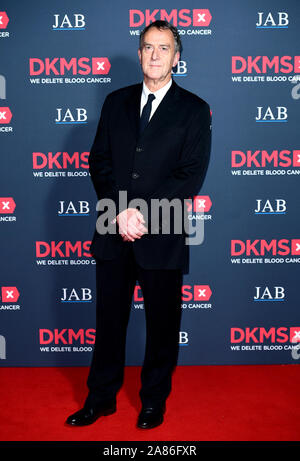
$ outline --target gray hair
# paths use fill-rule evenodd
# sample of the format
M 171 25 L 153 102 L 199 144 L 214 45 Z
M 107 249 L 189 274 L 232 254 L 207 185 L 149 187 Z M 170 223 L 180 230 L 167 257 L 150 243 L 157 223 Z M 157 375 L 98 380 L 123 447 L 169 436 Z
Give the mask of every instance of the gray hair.
M 149 29 L 153 27 L 154 27 L 160 30 L 167 30 L 167 29 L 171 31 L 173 35 L 175 44 L 175 53 L 178 52 L 182 53 L 182 45 L 179 33 L 176 27 L 175 27 L 168 22 L 164 20 L 156 20 L 155 22 L 151 23 L 146 27 L 143 30 L 140 35 L 139 48 L 142 49 L 144 40 L 144 36 Z

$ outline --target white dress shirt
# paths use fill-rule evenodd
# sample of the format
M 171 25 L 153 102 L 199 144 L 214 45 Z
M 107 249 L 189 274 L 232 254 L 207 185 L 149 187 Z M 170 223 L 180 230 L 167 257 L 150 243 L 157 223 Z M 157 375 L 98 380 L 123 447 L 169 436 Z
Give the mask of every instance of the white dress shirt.
M 148 98 L 148 96 L 150 93 L 154 94 L 155 98 L 152 103 L 152 107 L 151 112 L 149 119 L 150 120 L 154 113 L 157 108 L 172 84 L 172 79 L 170 79 L 170 81 L 165 85 L 161 88 L 155 92 L 151 92 L 146 85 L 144 81 L 143 84 L 143 88 L 141 97 L 140 112 L 140 117 L 144 106 L 147 102 Z

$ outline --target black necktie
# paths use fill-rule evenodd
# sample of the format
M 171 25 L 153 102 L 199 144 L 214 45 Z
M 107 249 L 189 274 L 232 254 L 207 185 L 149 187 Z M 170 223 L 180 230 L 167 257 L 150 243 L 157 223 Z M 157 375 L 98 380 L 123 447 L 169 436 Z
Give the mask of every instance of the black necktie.
M 147 102 L 143 108 L 141 117 L 140 118 L 140 124 L 139 129 L 140 135 L 147 125 L 149 121 L 149 119 L 151 112 L 152 106 L 152 102 L 155 98 L 154 94 L 150 93 L 148 96 L 148 98 Z

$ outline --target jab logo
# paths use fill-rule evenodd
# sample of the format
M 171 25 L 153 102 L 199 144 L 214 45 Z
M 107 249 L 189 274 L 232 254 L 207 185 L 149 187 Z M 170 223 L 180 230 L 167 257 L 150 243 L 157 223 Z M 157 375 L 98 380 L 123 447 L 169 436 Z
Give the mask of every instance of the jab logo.
M 266 301 L 270 302 L 277 301 L 284 301 L 285 299 L 285 291 L 284 287 L 278 286 L 276 286 L 272 288 L 267 287 L 267 286 L 263 288 L 258 286 L 259 287 L 255 287 L 255 294 L 253 298 L 254 302 L 262 302 Z
M 267 56 L 249 56 L 245 57 L 239 56 L 232 56 L 232 74 L 241 74 L 245 72 L 249 74 L 266 74 L 270 71 L 272 71 L 276 74 L 281 73 L 285 74 L 294 73 L 300 73 L 300 56 L 273 56 L 271 59 Z
M 263 168 L 267 166 L 286 168 L 292 167 L 300 167 L 300 150 L 290 150 L 286 149 L 282 150 L 273 150 L 271 153 L 266 150 L 254 150 L 256 151 L 248 150 L 244 151 L 236 150 L 231 151 L 231 164 L 232 168 L 239 168 L 243 166 L 248 168 L 255 167 L 259 167 Z
M 109 73 L 111 65 L 107 57 L 94 57 L 90 58 L 86 57 L 79 57 L 81 58 L 74 57 L 68 60 L 66 58 L 56 57 L 52 59 L 48 58 L 39 59 L 41 58 L 29 58 L 29 69 L 30 75 L 35 76 L 43 74 L 46 75 L 50 75 L 63 76 L 67 74 L 84 76 L 92 74 L 95 75 L 101 75 Z
M 90 288 L 81 288 L 77 290 L 74 288 L 70 289 L 66 288 L 62 288 L 62 296 L 59 300 L 63 303 L 91 303 L 92 301 L 92 292 Z
M 59 201 L 60 207 L 59 205 L 58 216 L 64 217 L 62 216 L 89 216 L 90 209 L 89 202 L 87 201 L 79 201 L 75 204 L 71 201 L 67 203 L 64 201 Z
M 71 19 L 70 19 L 67 14 L 62 15 L 58 14 L 54 14 L 54 23 L 52 26 L 52 30 L 55 31 L 60 31 L 69 30 L 67 31 L 76 30 L 85 30 L 85 18 L 83 14 L 73 14 L 73 18 Z
M 279 12 L 278 11 L 276 15 L 274 15 L 273 16 L 271 12 L 266 13 L 262 12 L 258 12 L 258 20 L 256 23 L 256 28 L 263 29 L 285 28 L 288 28 L 289 23 L 288 14 L 289 13 L 283 12 Z
M 189 26 L 198 27 L 206 27 L 210 24 L 212 17 L 208 9 L 195 9 L 191 10 L 187 9 L 174 9 L 169 12 L 164 9 L 156 9 L 152 10 L 148 9 L 144 10 L 132 9 L 129 12 L 129 27 L 144 27 L 157 20 L 165 20 L 171 23 L 176 27 L 191 27 Z
M 180 331 L 179 334 L 179 346 L 188 346 L 189 344 L 189 337 L 188 332 L 182 331 Z
M 255 255 L 256 256 L 263 256 L 270 253 L 274 256 L 295 255 L 300 256 L 300 239 L 273 239 L 269 241 L 269 242 L 263 239 L 257 239 L 253 240 L 231 240 L 231 255 L 234 256 L 246 255 L 249 256 Z
M 248 327 L 244 328 L 239 328 L 235 327 L 231 329 L 231 343 L 237 343 L 244 342 L 248 344 L 251 343 L 257 343 L 255 344 L 263 343 L 267 340 L 268 342 L 275 343 L 300 342 L 300 327 L 277 327 L 279 328 L 273 327 L 267 329 L 263 327 L 256 327 L 252 328 Z
M 57 115 L 55 119 L 55 123 L 58 124 L 86 124 L 87 122 L 87 110 L 83 108 L 77 108 L 72 112 L 69 108 L 64 110 L 61 108 L 57 108 L 56 111 L 57 111 Z
M 18 289 L 15 287 L 10 287 L 2 286 L 1 289 L 1 301 L 4 303 L 14 303 L 18 301 L 20 295 Z
M 14 199 L 11 197 L 0 197 L 0 214 L 13 214 L 16 206 Z
M 180 60 L 177 65 L 172 70 L 172 75 L 176 77 L 183 77 L 187 76 L 187 65 L 186 61 Z
M 283 199 L 275 199 L 273 203 L 272 204 L 270 199 L 264 201 L 261 199 L 257 199 L 256 202 L 256 207 L 254 211 L 254 213 L 258 215 L 275 214 L 286 214 L 287 207 L 286 205 L 286 201 Z
M 12 116 L 12 114 L 9 107 L 0 107 L 0 124 L 9 124 L 11 120 Z
M 257 107 L 257 114 L 255 118 L 256 123 L 257 122 L 287 122 L 288 116 L 287 112 L 287 108 L 282 106 L 276 106 L 276 109 L 271 110 L 271 107 L 263 108 L 265 107 L 259 106 L 261 107 Z

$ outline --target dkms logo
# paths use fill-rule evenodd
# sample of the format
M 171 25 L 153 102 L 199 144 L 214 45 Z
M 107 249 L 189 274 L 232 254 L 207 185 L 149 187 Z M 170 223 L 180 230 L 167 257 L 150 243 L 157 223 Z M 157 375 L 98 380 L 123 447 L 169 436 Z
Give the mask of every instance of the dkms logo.
M 73 57 L 69 59 L 62 57 L 56 57 L 52 59 L 48 58 L 29 58 L 29 75 L 31 76 L 30 81 L 31 84 L 72 84 L 77 83 L 81 84 L 86 83 L 111 83 L 111 77 L 104 77 L 109 73 L 111 66 L 109 59 L 106 57 Z
M 17 287 L 12 287 L 2 286 L 1 289 L 1 299 L 3 303 L 14 303 L 18 301 L 20 295 L 18 290 Z
M 70 153 L 66 152 L 33 152 L 32 156 L 33 166 L 33 176 L 37 178 L 78 177 L 89 176 L 88 167 L 89 152 L 77 152 Z
M 267 340 L 271 343 L 283 343 L 292 342 L 290 343 L 300 342 L 300 327 L 277 327 L 279 328 L 272 327 L 268 329 L 261 327 L 256 327 L 252 328 L 248 327 L 244 328 L 233 327 L 231 330 L 231 343 L 241 343 L 239 342 L 262 344 Z
M 52 352 L 56 353 L 65 352 L 92 352 L 92 346 L 95 342 L 95 329 L 84 329 L 82 328 L 77 331 L 73 329 L 67 328 L 61 330 L 59 329 L 46 329 L 42 328 L 44 329 L 39 329 L 39 335 L 40 351 L 44 353 L 45 352 Z
M 36 258 L 44 258 L 48 257 L 53 258 L 59 257 L 64 258 L 69 258 L 73 256 L 80 257 L 86 257 L 91 258 L 91 255 L 89 251 L 91 241 L 77 241 L 73 243 L 67 240 L 58 242 L 54 241 L 36 241 Z
M 21 305 L 17 304 L 20 294 L 17 288 L 17 287 L 6 286 L 2 286 L 1 288 L 0 301 L 0 310 L 4 311 L 19 310 L 20 310 L 20 306 Z
M 6 29 L 9 21 L 9 19 L 6 12 L 4 11 L 0 11 L 0 38 L 8 38 L 9 36 L 9 32 L 7 31 L 1 31 L 5 29 Z
M 41 58 L 29 58 L 29 69 L 30 75 L 34 76 L 43 74 L 48 75 L 64 76 L 65 74 L 80 75 L 87 75 L 91 74 L 95 75 L 104 74 L 108 74 L 111 66 L 107 57 L 94 57 L 90 58 L 86 57 L 79 57 L 81 58 L 74 57 L 68 60 L 62 57 L 56 57 L 52 59 L 48 58 L 39 59 Z
M 295 81 L 295 77 L 294 74 L 300 74 L 300 56 L 292 56 L 288 55 L 282 56 L 277 55 L 272 57 L 259 55 L 261 56 L 232 56 L 231 60 L 232 74 L 232 82 L 278 82 Z
M 14 212 L 16 205 L 14 199 L 11 197 L 0 197 L 0 214 L 11 214 Z
M 209 285 L 183 285 L 182 290 L 182 301 L 183 301 L 181 305 L 182 309 L 211 309 L 212 307 L 210 300 L 212 293 L 211 289 Z
M 11 121 L 12 117 L 12 113 L 9 107 L 0 107 L 0 132 L 11 132 L 13 131 L 13 127 L 9 125 Z M 1 125 L 5 125 L 6 126 L 1 126 Z
M 271 239 L 268 241 L 264 239 L 256 239 L 252 240 L 248 239 L 244 240 L 231 240 L 231 256 L 235 256 L 235 258 L 231 258 L 231 262 L 234 264 L 246 263 L 244 264 L 263 263 L 271 264 L 294 263 L 300 263 L 300 239 L 294 239 L 282 238 L 280 239 Z
M 173 9 L 169 11 L 165 9 L 152 9 L 154 10 L 147 9 L 143 10 L 135 9 L 129 9 L 129 28 L 140 28 L 142 29 L 157 20 L 164 20 L 172 24 L 177 27 L 180 35 L 211 35 L 212 31 L 207 27 L 211 24 L 212 17 L 209 9 L 192 9 L 183 8 L 179 9 Z M 130 30 L 130 35 L 139 35 L 141 31 L 137 30 Z
M 7 12 L 2 11 L 1 13 L 0 11 L 0 29 L 4 29 L 6 28 L 9 21 L 9 19 L 6 13 Z
M 233 150 L 231 153 L 231 161 L 232 175 L 238 176 L 245 175 L 263 176 L 268 175 L 287 175 L 289 176 L 300 175 L 300 150 L 281 149 L 276 149 L 268 151 L 263 149 L 261 150 Z M 279 112 L 279 117 L 285 117 L 285 111 Z M 263 117 L 267 117 L 266 112 Z
M 10 107 L 0 107 L 0 123 L 3 124 L 9 124 L 11 120 L 12 116 L 12 114 L 9 108 Z

